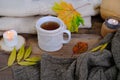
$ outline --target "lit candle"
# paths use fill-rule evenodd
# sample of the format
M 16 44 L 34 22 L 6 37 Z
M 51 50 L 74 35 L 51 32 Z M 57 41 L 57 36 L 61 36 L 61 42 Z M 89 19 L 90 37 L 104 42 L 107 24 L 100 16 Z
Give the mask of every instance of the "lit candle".
M 9 47 L 13 47 L 17 45 L 18 39 L 17 32 L 14 30 L 10 30 L 8 31 L 7 31 L 3 33 L 3 37 L 5 45 Z
M 118 20 L 112 19 L 108 19 L 108 23 L 114 25 L 118 25 L 119 21 L 118 23 Z
M 111 17 L 111 18 L 106 19 L 104 23 L 102 25 L 101 31 L 101 35 L 104 37 L 105 36 L 109 33 L 117 32 L 115 31 L 120 27 L 119 24 L 120 24 L 119 19 L 115 17 Z

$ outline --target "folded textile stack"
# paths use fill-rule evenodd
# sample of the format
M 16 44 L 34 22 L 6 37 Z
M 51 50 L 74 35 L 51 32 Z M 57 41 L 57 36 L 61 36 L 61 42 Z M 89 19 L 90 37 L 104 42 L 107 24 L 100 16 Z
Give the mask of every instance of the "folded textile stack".
M 42 16 L 49 15 L 53 15 L 57 16 L 53 10 L 52 11 L 52 6 L 53 6 L 55 2 L 59 2 L 59 0 L 50 0 L 52 1 L 46 0 L 16 0 L 18 1 L 14 0 L 10 0 L 12 1 L 6 0 L 0 0 L 0 16 L 5 16 L 0 18 L 0 30 L 3 31 L 10 29 L 14 29 L 19 33 L 36 33 L 36 30 L 34 28 L 37 20 Z M 82 16 L 85 22 L 85 25 L 83 26 L 81 25 L 78 27 L 83 28 L 90 28 L 91 26 L 91 16 L 93 16 L 99 13 L 99 9 L 98 7 L 100 6 L 101 0 L 78 0 L 80 1 L 76 0 L 64 0 L 67 2 L 73 5 L 73 6 Z M 38 15 L 37 17 L 35 16 Z

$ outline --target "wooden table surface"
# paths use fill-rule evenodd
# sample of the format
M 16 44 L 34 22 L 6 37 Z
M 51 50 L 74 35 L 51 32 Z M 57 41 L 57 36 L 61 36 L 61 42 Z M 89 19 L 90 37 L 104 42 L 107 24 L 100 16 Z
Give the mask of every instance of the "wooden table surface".
M 79 41 L 83 41 L 88 43 L 88 50 L 89 50 L 94 47 L 96 43 L 97 43 L 102 39 L 100 35 L 100 31 L 103 20 L 99 17 L 101 16 L 95 16 L 97 17 L 92 17 L 92 28 L 88 29 L 79 29 L 79 32 L 77 33 L 72 33 L 72 37 L 71 41 L 67 44 L 64 45 L 61 50 L 54 52 L 48 54 L 50 54 L 54 56 L 61 57 L 71 57 L 72 52 L 73 54 L 72 50 L 73 46 Z M 25 34 L 18 34 L 21 35 L 25 38 L 26 42 L 26 46 L 27 46 L 31 45 L 32 47 L 32 55 L 35 56 L 39 56 L 44 53 L 46 53 L 45 51 L 41 50 L 38 46 L 37 39 L 37 35 Z M 2 71 L 0 71 L 0 80 L 13 80 L 13 74 L 11 70 L 11 68 L 7 68 L 6 70 Z M 9 54 L 8 53 L 8 52 L 1 50 L 0 51 L 0 68 L 4 67 L 5 66 L 6 66 Z M 76 57 L 79 55 L 79 54 L 75 55 L 73 56 Z
M 83 42 L 89 43 L 88 44 L 88 51 L 94 47 L 96 43 L 98 43 L 101 38 L 101 36 L 94 34 L 72 34 L 72 38 L 69 43 L 63 45 L 63 46 L 60 50 L 52 52 L 48 52 L 44 51 L 39 48 L 38 43 L 37 36 L 36 35 L 32 36 L 31 35 L 27 36 L 29 38 L 26 38 L 26 44 L 27 46 L 31 45 L 32 47 L 32 54 L 35 55 L 40 55 L 44 53 L 48 53 L 54 56 L 61 57 L 67 57 L 65 58 L 70 57 L 71 57 L 72 53 L 73 53 L 72 49 L 75 44 L 80 41 Z M 77 56 L 80 54 L 77 54 L 73 56 Z

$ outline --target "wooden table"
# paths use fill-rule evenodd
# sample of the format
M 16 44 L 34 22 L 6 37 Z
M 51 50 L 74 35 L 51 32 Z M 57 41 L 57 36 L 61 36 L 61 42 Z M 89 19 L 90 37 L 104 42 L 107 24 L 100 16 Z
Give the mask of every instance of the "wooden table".
M 98 43 L 101 38 L 101 36 L 93 34 L 72 34 L 72 39 L 71 40 L 68 44 L 64 44 L 62 48 L 63 49 L 61 49 L 58 51 L 52 52 L 48 52 L 44 51 L 39 48 L 38 43 L 37 36 L 35 35 L 28 35 L 30 36 L 27 35 L 28 38 L 26 38 L 26 43 L 27 41 L 26 45 L 28 46 L 31 45 L 32 47 L 32 54 L 35 55 L 40 55 L 44 53 L 48 53 L 54 56 L 61 57 L 71 57 L 72 53 L 73 53 L 72 49 L 75 44 L 80 41 L 83 42 L 89 43 L 88 44 L 88 51 L 94 47 L 96 43 Z M 73 56 L 77 56 L 80 54 L 77 54 Z
M 73 54 L 72 50 L 73 46 L 79 41 L 83 41 L 88 43 L 88 51 L 95 46 L 96 42 L 97 44 L 101 38 L 100 33 L 101 26 L 103 21 L 100 17 L 101 16 L 95 16 L 97 17 L 93 17 L 92 20 L 92 24 L 93 24 L 91 29 L 79 29 L 79 32 L 77 33 L 72 33 L 72 37 L 71 41 L 67 44 L 64 45 L 61 50 L 54 52 L 48 54 L 50 54 L 54 56 L 61 57 L 71 57 L 72 52 Z M 39 56 L 44 53 L 46 53 L 46 52 L 42 50 L 38 47 L 37 36 L 38 35 L 24 34 L 19 34 L 21 35 L 25 38 L 26 42 L 26 46 L 27 46 L 31 45 L 32 47 L 32 55 L 35 56 Z M 5 70 L 0 72 L 0 80 L 13 80 L 13 74 L 11 70 L 11 68 L 9 68 Z M 8 52 L 6 52 L 2 50 L 0 50 L 0 68 L 3 68 L 1 67 L 6 66 L 8 57 L 9 56 Z M 76 57 L 80 54 L 76 54 L 76 55 L 73 56 Z

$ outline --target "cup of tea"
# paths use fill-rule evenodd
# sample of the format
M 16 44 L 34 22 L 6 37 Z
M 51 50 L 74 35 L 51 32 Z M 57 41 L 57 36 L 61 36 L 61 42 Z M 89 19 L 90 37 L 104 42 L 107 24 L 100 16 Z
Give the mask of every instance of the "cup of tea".
M 63 44 L 68 43 L 71 39 L 71 34 L 69 30 L 67 30 L 65 25 L 62 21 L 62 20 L 56 17 L 50 16 L 45 16 L 47 17 L 43 17 L 38 20 L 36 24 L 36 27 L 38 39 L 38 44 L 39 46 L 42 50 L 50 52 L 60 50 L 62 48 Z M 63 35 L 64 33 L 67 34 L 68 38 L 67 36 L 67 40 L 66 38 L 65 40 Z

